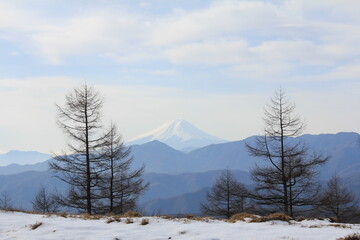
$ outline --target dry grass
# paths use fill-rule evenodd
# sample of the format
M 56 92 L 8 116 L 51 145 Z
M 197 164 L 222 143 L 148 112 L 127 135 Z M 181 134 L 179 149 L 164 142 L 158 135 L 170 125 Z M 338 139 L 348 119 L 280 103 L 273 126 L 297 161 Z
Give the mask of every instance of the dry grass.
M 348 229 L 352 229 L 352 226 L 351 225 L 341 224 L 314 224 L 316 225 L 303 226 L 301 227 L 308 228 L 316 228 L 331 227 L 341 228 Z
M 313 220 L 323 220 L 327 219 L 331 222 L 336 222 L 333 218 L 329 218 L 317 217 L 307 217 L 299 216 L 301 217 L 297 217 L 296 220 L 296 221 L 300 222 L 306 220 L 310 220 L 308 221 Z
M 87 213 L 82 213 L 81 215 L 80 213 L 80 218 L 86 220 L 99 220 L 105 217 L 106 216 L 100 215 L 91 215 Z
M 133 223 L 133 219 L 131 218 L 127 218 L 125 221 L 126 224 L 132 224 Z
M 149 224 L 149 220 L 147 218 L 143 218 L 140 223 L 140 225 L 145 225 Z
M 127 218 L 134 217 L 142 217 L 142 215 L 138 212 L 134 212 L 131 211 L 127 212 L 121 215 L 121 217 Z
M 281 213 L 275 213 L 262 217 L 264 222 L 269 221 L 271 221 L 276 220 L 289 222 L 291 219 L 288 215 Z
M 174 217 L 169 215 L 164 215 L 166 216 L 161 216 L 161 218 L 169 220 L 174 219 Z
M 195 221 L 209 222 L 213 220 L 217 220 L 213 217 L 201 216 L 196 216 L 198 217 L 188 218 Z
M 352 226 L 351 225 L 341 224 L 329 224 L 331 225 L 326 225 L 328 226 L 340 228 L 348 229 L 352 229 Z
M 62 213 L 56 214 L 55 215 L 65 218 L 67 218 L 68 214 L 65 212 L 60 212 Z
M 244 212 L 242 213 L 236 214 L 230 217 L 231 218 L 227 221 L 229 222 L 233 222 L 231 223 L 238 221 L 246 221 L 246 219 L 250 219 L 250 221 L 255 220 L 253 219 L 261 218 L 259 216 L 252 214 Z
M 349 235 L 342 238 L 338 238 L 337 240 L 360 240 L 360 234 L 356 233 Z
M 113 215 L 111 216 L 107 219 L 106 223 L 109 223 L 107 224 L 114 222 L 121 222 L 121 216 L 119 215 Z
M 109 224 L 115 221 L 113 218 L 110 218 L 106 220 L 106 223 Z
M 295 220 L 299 222 L 306 220 L 307 220 L 307 218 L 302 216 L 300 216 L 295 219 Z
M 253 214 L 247 213 L 240 213 L 232 216 L 227 222 L 229 222 L 233 223 L 237 221 L 246 221 L 246 219 L 250 219 L 247 221 L 253 223 L 260 222 L 264 222 L 277 220 L 279 221 L 283 221 L 290 222 L 291 218 L 288 216 L 284 214 L 280 213 L 275 213 L 265 216 L 258 216 Z
M 33 230 L 37 229 L 39 227 L 44 223 L 41 222 L 37 222 L 28 226 L 31 228 L 29 229 Z
M 325 225 L 320 225 L 316 224 L 318 225 L 312 225 L 306 227 L 308 228 L 321 228 Z M 303 227 L 303 226 L 302 225 L 302 227 Z

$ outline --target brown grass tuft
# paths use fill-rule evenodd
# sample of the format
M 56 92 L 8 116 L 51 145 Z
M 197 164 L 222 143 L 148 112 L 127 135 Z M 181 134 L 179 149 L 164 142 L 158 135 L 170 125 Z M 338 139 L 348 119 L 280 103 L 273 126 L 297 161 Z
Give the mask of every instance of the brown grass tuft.
M 300 222 L 305 220 L 307 219 L 303 216 L 300 216 L 296 218 L 296 221 Z
M 343 224 L 331 224 L 327 225 L 330 226 L 340 228 L 348 229 L 352 229 L 352 226 L 351 225 Z
M 282 213 L 275 213 L 265 216 L 258 216 L 253 214 L 247 213 L 240 213 L 232 216 L 227 222 L 233 223 L 237 221 L 245 221 L 247 217 L 249 220 L 250 218 L 249 222 L 253 223 L 260 222 L 274 221 L 275 220 L 290 222 L 291 218 L 288 216 Z
M 296 220 L 296 221 L 300 222 L 306 220 L 323 220 L 326 218 L 318 217 L 307 217 L 299 216 L 301 217 L 297 217 Z M 331 223 L 331 220 L 330 221 Z
M 31 230 L 35 230 L 36 229 L 44 223 L 41 222 L 37 222 L 34 224 L 32 224 L 29 226 Z
M 135 212 L 129 211 L 121 215 L 121 217 L 129 217 L 127 218 L 132 217 L 142 217 L 142 216 L 139 212 Z
M 230 217 L 230 220 L 229 218 L 228 222 L 245 221 L 246 218 L 250 218 L 252 220 L 259 218 L 260 218 L 260 217 L 253 214 L 248 213 L 244 212 L 242 213 L 236 214 Z
M 189 218 L 192 220 L 196 221 L 209 222 L 212 220 L 216 220 L 215 219 L 214 217 L 200 216 L 196 216 L 198 217 Z
M 109 224 L 115 221 L 113 218 L 108 218 L 106 221 L 107 224 Z
M 360 234 L 356 233 L 349 235 L 342 238 L 338 238 L 337 240 L 360 240 Z
M 324 225 L 320 225 L 316 224 L 318 225 L 311 225 L 307 227 L 309 228 L 322 228 L 323 226 Z
M 80 213 L 80 218 L 81 218 L 85 220 L 98 220 L 104 218 L 104 216 L 102 215 L 91 215 L 87 213 L 82 213 L 81 215 Z
M 121 216 L 119 215 L 114 215 L 110 217 L 109 217 L 106 222 L 106 223 L 110 224 L 108 223 L 117 222 L 121 222 Z
M 149 220 L 147 218 L 143 218 L 140 223 L 140 225 L 145 225 L 149 224 Z
M 125 221 L 126 224 L 132 224 L 133 223 L 133 219 L 131 218 L 127 218 Z
M 67 218 L 68 214 L 66 212 L 62 212 L 58 214 L 57 215 L 64 218 Z
M 289 222 L 291 219 L 288 215 L 281 213 L 274 213 L 263 217 L 264 221 L 269 221 L 276 220 Z

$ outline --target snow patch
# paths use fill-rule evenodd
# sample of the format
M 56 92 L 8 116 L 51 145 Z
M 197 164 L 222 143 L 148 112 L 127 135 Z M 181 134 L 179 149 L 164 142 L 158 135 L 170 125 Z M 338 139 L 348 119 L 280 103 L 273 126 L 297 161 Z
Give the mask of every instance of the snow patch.
M 0 239 L 5 240 L 15 239 L 38 240 L 69 239 L 76 240 L 85 239 L 89 240 L 108 239 L 135 240 L 175 239 L 179 240 L 192 239 L 211 240 L 209 239 L 246 240 L 254 239 L 261 240 L 277 240 L 281 239 L 316 240 L 324 239 L 329 240 L 334 240 L 360 231 L 360 224 L 348 224 L 349 228 L 342 228 L 331 225 L 328 221 L 312 220 L 300 222 L 291 221 L 290 224 L 279 221 L 274 221 L 259 223 L 249 223 L 241 221 L 232 223 L 216 220 L 201 221 L 186 219 L 165 219 L 158 217 L 146 217 L 150 223 L 146 225 L 141 225 L 142 218 L 133 218 L 133 223 L 126 224 L 125 218 L 118 222 L 107 223 L 107 217 L 96 220 L 89 220 L 73 217 L 50 216 L 37 214 L 30 214 L 15 212 L 8 212 L 0 211 Z M 35 229 L 31 230 L 30 225 L 41 222 L 42 224 Z

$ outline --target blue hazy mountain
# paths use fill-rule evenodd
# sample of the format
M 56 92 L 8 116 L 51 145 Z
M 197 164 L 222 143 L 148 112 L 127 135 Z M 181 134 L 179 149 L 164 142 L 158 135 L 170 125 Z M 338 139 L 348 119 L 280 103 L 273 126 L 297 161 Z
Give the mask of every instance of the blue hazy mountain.
M 207 192 L 212 188 L 206 187 L 197 191 L 183 194 L 176 196 L 168 198 L 155 199 L 147 202 L 141 205 L 141 207 L 147 214 L 152 215 L 167 214 L 174 215 L 181 214 L 179 215 L 186 214 L 201 214 L 201 203 L 205 203 L 206 201 Z
M 201 193 L 202 189 L 210 187 L 223 168 L 228 168 L 235 171 L 239 171 L 241 180 L 245 183 L 249 183 L 249 171 L 256 163 L 262 160 L 251 158 L 246 150 L 245 143 L 253 143 L 255 137 L 251 137 L 244 140 L 211 145 L 196 149 L 188 153 L 174 149 L 164 143 L 157 141 L 132 146 L 132 153 L 134 157 L 134 168 L 146 164 L 146 173 L 143 178 L 151 184 L 149 191 L 141 199 L 141 203 L 152 212 L 159 210 L 157 206 L 166 205 L 166 209 L 177 209 L 169 203 L 177 205 L 183 202 L 191 201 L 192 197 L 195 202 L 203 197 Z M 339 133 L 337 134 L 303 135 L 297 138 L 307 143 L 309 148 L 326 155 L 330 156 L 328 163 L 320 168 L 321 178 L 323 182 L 336 173 L 345 180 L 352 189 L 359 193 L 360 185 L 360 150 L 359 133 Z M 11 169 L 20 173 L 0 177 L 0 194 L 6 191 L 16 200 L 17 204 L 25 208 L 31 207 L 31 200 L 42 183 L 52 189 L 56 188 L 62 192 L 67 186 L 54 177 L 50 171 L 26 171 L 30 169 L 43 170 L 47 168 L 47 161 L 38 164 L 28 165 L 12 165 L 0 168 L 0 174 L 9 174 Z
M 51 155 L 34 151 L 22 151 L 14 150 L 3 154 L 0 154 L 0 166 L 5 166 L 11 164 L 17 164 L 22 165 L 29 164 L 33 164 L 37 163 L 42 162 L 51 158 Z
M 46 161 L 33 164 L 27 164 L 23 165 L 17 164 L 12 164 L 5 166 L 1 166 L 0 169 L 0 175 L 8 175 L 15 174 L 27 171 L 44 171 L 48 170 L 50 160 L 46 160 Z
M 226 168 L 240 170 L 248 172 L 255 163 L 261 164 L 263 160 L 249 156 L 245 143 L 253 144 L 255 137 L 250 137 L 243 140 L 218 144 L 214 144 L 196 149 L 188 153 L 174 149 L 167 145 L 157 140 L 140 145 L 135 145 L 131 146 L 134 163 L 135 168 L 145 164 L 147 172 L 174 174 L 190 172 L 199 172 L 222 169 Z M 330 157 L 328 163 L 320 169 L 324 178 L 331 174 L 342 171 L 345 169 L 360 163 L 360 134 L 350 132 L 348 133 L 327 134 L 313 135 L 304 135 L 297 138 L 309 145 L 309 149 L 321 153 Z M 19 173 L 25 171 L 32 170 L 41 171 L 46 170 L 47 163 L 42 163 L 23 165 L 13 165 L 0 167 L 0 175 Z
M 141 205 L 146 202 L 153 201 L 154 203 L 159 199 L 164 199 L 176 197 L 191 192 L 195 192 L 212 185 L 221 172 L 220 170 L 218 171 L 196 173 L 190 173 L 173 175 L 167 174 L 158 174 L 154 173 L 144 174 L 144 180 L 150 183 L 150 189 L 140 198 Z M 69 188 L 66 184 L 54 176 L 57 175 L 49 171 L 28 171 L 22 173 L 3 176 L 0 176 L 0 194 L 7 193 L 10 197 L 15 207 L 29 210 L 33 207 L 31 202 L 41 186 L 42 185 L 49 191 L 57 191 L 61 193 L 65 192 Z M 236 171 L 234 172 L 244 183 L 249 182 L 249 174 L 241 171 Z M 143 209 L 150 212 L 154 208 L 150 207 L 147 209 Z

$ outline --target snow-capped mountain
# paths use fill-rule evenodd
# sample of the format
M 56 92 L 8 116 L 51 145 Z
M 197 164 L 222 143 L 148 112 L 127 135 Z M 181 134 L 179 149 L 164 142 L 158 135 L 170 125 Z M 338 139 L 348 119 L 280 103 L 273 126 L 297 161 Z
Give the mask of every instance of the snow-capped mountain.
M 138 137 L 128 142 L 129 145 L 142 144 L 152 141 L 157 140 L 166 144 L 175 149 L 182 150 L 189 150 L 205 146 L 212 144 L 223 143 L 227 141 L 211 135 L 197 128 L 190 123 L 184 120 L 179 119 L 165 124 L 162 126 L 156 129 Z

